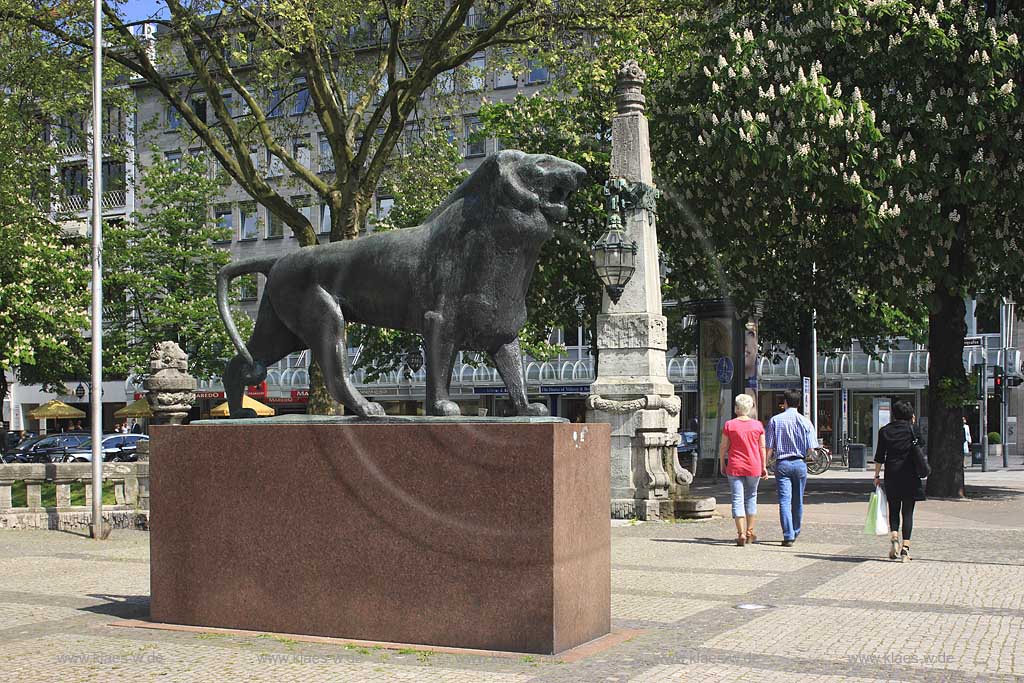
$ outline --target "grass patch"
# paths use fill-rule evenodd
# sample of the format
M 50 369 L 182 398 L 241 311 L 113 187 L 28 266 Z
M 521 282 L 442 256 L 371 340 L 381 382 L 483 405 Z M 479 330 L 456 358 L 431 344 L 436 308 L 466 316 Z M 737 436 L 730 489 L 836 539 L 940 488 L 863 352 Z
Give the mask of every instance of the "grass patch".
M 11 488 L 12 506 L 16 508 L 27 507 L 27 490 L 26 481 L 14 481 Z M 56 507 L 56 483 L 43 482 L 41 486 L 41 503 L 43 507 Z M 73 482 L 71 486 L 71 506 L 85 506 L 85 489 L 87 484 L 83 482 Z M 116 500 L 114 489 L 114 481 L 103 481 L 103 505 L 116 505 Z

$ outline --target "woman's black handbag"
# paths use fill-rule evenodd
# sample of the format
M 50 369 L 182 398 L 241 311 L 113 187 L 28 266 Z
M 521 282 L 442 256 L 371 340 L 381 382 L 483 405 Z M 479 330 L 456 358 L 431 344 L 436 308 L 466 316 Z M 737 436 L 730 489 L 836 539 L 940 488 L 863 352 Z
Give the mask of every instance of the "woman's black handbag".
M 931 470 L 930 466 L 918 439 L 915 437 L 912 442 L 911 451 L 914 463 L 915 471 L 918 477 L 922 479 L 927 478 L 930 474 Z

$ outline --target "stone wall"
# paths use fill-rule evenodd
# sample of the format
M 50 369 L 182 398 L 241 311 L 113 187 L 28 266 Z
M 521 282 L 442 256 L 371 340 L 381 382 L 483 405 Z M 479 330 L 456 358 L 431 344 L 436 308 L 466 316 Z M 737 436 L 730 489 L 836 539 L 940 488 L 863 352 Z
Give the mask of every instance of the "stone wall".
M 49 464 L 0 464 L 0 528 L 29 528 L 63 530 L 86 530 L 91 522 L 91 489 L 92 463 L 53 463 Z M 149 517 L 149 462 L 121 463 L 104 463 L 103 480 L 113 482 L 116 504 L 103 506 L 103 518 L 115 528 L 132 528 L 147 529 Z M 13 507 L 12 488 L 16 482 L 26 482 L 26 506 Z M 76 483 L 85 483 L 86 500 L 84 505 L 75 506 L 71 505 L 71 486 Z M 43 485 L 49 483 L 56 487 L 56 506 L 43 507 L 41 496 Z

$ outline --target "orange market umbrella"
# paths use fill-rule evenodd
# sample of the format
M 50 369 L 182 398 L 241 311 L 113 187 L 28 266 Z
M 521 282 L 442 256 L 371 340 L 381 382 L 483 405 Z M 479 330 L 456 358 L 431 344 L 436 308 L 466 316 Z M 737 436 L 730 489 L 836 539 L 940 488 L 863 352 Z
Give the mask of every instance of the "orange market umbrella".
M 242 404 L 243 408 L 250 408 L 254 410 L 258 416 L 264 417 L 269 416 L 274 416 L 276 413 L 275 409 L 259 402 L 244 394 Z M 212 409 L 210 413 L 210 417 L 221 418 L 225 418 L 229 416 L 228 402 L 224 402 Z
M 54 399 L 41 406 L 29 411 L 29 417 L 37 420 L 60 419 L 78 419 L 86 417 L 86 413 L 83 411 L 68 405 L 58 400 Z

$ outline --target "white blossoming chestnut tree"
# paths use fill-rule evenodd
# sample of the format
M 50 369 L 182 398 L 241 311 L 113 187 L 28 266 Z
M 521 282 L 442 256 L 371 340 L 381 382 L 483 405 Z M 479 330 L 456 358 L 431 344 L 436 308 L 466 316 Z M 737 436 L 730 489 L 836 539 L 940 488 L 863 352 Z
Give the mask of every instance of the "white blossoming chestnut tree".
M 951 0 L 821 0 L 775 3 L 771 12 L 741 2 L 690 28 L 706 32 L 706 49 L 698 63 L 668 80 L 659 95 L 655 129 L 660 174 L 683 218 L 674 240 L 674 262 L 681 289 L 723 290 L 740 302 L 765 299 L 767 331 L 801 345 L 811 307 L 817 307 L 820 333 L 827 347 L 849 335 L 870 342 L 912 331 L 915 319 L 926 318 L 929 349 L 928 450 L 933 470 L 927 489 L 934 496 L 963 494 L 961 414 L 970 393 L 963 363 L 966 298 L 984 290 L 989 297 L 1024 295 L 1024 240 L 1015 221 L 1022 208 L 1024 108 L 1019 84 L 1024 66 L 1019 40 L 1023 15 L 994 2 L 989 5 Z

